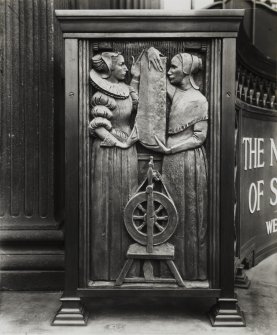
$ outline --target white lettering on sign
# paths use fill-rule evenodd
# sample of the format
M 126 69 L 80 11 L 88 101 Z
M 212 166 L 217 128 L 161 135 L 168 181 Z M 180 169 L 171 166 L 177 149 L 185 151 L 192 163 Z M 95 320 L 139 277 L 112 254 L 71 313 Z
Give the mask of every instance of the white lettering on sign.
M 251 138 L 245 137 L 241 140 L 244 146 L 244 170 L 246 170 L 254 168 L 260 168 L 265 166 L 265 163 L 263 159 L 262 155 L 264 155 L 264 150 L 263 146 L 264 142 L 264 138 Z
M 277 231 L 277 218 L 275 218 L 269 221 L 266 221 L 267 234 L 269 235 L 273 233 L 276 233 Z
M 257 180 L 257 186 L 255 183 L 251 183 L 248 194 L 249 210 L 251 214 L 255 212 L 256 211 L 260 211 L 260 206 L 261 198 L 264 194 L 263 190 L 261 189 L 264 184 L 264 182 L 263 180 L 259 180 L 258 182 Z
M 273 206 L 277 205 L 277 178 L 272 178 L 270 182 L 270 188 L 273 194 L 274 192 L 275 196 L 275 199 L 274 199 L 270 197 L 270 205 Z
M 274 142 L 274 139 L 270 138 L 270 148 L 271 146 L 270 154 L 271 152 L 270 157 L 270 166 L 273 166 L 273 154 L 275 158 L 275 161 L 277 161 L 277 150 L 276 146 Z

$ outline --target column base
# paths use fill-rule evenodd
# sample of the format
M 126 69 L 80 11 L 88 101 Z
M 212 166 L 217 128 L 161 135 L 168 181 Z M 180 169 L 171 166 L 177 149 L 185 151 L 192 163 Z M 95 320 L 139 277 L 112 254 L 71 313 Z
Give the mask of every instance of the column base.
M 81 302 L 81 299 L 78 297 L 64 297 L 59 300 L 62 302 L 62 305 L 55 316 L 52 323 L 53 326 L 86 326 L 88 318 L 88 313 L 85 309 Z
M 250 285 L 251 281 L 250 281 L 245 273 L 244 267 L 245 266 L 241 265 L 237 267 L 235 278 L 235 287 L 238 288 L 248 289 Z
M 246 325 L 245 321 L 244 314 L 240 309 L 240 308 L 237 304 L 237 299 L 231 298 L 219 298 L 217 304 L 210 309 L 209 316 L 210 320 L 213 327 L 245 327 Z

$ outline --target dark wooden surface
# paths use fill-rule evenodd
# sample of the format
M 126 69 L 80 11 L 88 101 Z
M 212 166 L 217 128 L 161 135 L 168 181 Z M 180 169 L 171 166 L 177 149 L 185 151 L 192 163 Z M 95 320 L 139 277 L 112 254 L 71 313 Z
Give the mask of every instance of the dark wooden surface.
M 83 33 L 88 33 L 92 38 L 94 34 L 101 33 L 106 37 L 113 37 L 106 34 L 121 33 L 118 37 L 127 37 L 123 34 L 138 33 L 142 34 L 151 33 L 147 36 L 153 37 L 155 33 L 162 33 L 164 38 L 168 34 L 172 33 L 176 37 L 178 33 L 187 34 L 194 33 L 190 35 L 202 37 L 209 36 L 223 36 L 229 33 L 229 37 L 237 35 L 240 22 L 240 18 L 243 14 L 243 10 L 231 11 L 233 10 L 225 10 L 225 16 L 221 15 L 222 12 L 217 10 L 201 11 L 189 11 L 185 12 L 175 11 L 165 11 L 145 10 L 141 12 L 137 10 L 113 11 L 90 10 L 68 11 L 55 11 L 61 25 L 61 27 L 64 33 L 77 34 L 75 37 L 89 37 Z M 211 25 L 211 20 L 215 23 Z M 124 28 L 128 25 L 128 29 Z M 203 19 L 205 17 L 208 19 Z
M 234 143 L 235 125 L 235 74 L 236 40 L 227 38 L 223 39 L 222 52 L 222 73 L 221 94 L 222 98 L 221 103 L 221 155 L 220 159 L 221 163 L 220 170 L 220 242 L 221 246 L 220 251 L 220 286 L 222 289 L 222 296 L 229 298 L 234 297 L 234 243 L 235 233 L 234 228 L 235 224 L 234 215 L 234 192 L 235 188 L 234 179 L 235 153 Z
M 70 8 L 70 1 L 40 1 L 24 1 L 4 0 L 0 2 L 1 77 L 0 81 L 1 93 L 0 186 L 0 258 L 5 257 L 5 262 L 0 265 L 0 286 L 6 289 L 61 288 L 63 275 L 63 234 L 62 230 L 63 208 L 63 187 L 62 172 L 63 160 L 59 159 L 62 149 L 61 134 L 63 121 L 54 112 L 55 108 L 61 111 L 63 105 L 62 100 L 54 99 L 54 95 L 62 94 L 63 46 L 62 34 L 54 13 L 54 8 Z M 42 258 L 41 268 L 45 267 L 45 276 L 37 272 L 40 258 Z
M 207 153 L 209 157 L 209 179 L 208 183 L 209 197 L 209 273 L 212 287 L 219 287 L 220 278 L 219 275 L 219 259 L 220 255 L 219 246 L 220 218 L 220 209 L 218 205 L 220 200 L 220 154 L 221 140 L 220 136 L 221 118 L 221 107 L 220 102 L 221 92 L 222 52 L 222 43 L 221 39 L 214 39 L 212 42 L 211 51 L 207 58 L 207 71 L 211 72 L 210 80 L 207 84 L 209 95 L 208 99 L 209 103 L 209 114 L 210 120 L 207 147 Z M 213 92 L 211 89 L 213 86 Z
M 141 288 L 141 282 L 135 287 L 131 288 L 126 287 L 121 288 L 115 287 L 109 287 L 90 289 L 78 289 L 77 294 L 81 297 L 114 297 L 118 296 L 123 297 L 135 297 L 138 295 L 141 297 L 204 297 L 213 297 L 215 298 L 220 296 L 221 290 L 219 289 L 202 289 L 197 288 L 191 289 L 185 289 L 181 287 L 167 288 L 166 287 L 162 288 Z M 128 284 L 132 286 L 134 284 Z
M 66 229 L 65 249 L 67 250 L 65 260 L 65 293 L 70 292 L 74 290 L 78 284 L 78 255 L 79 251 L 78 247 L 79 231 L 78 223 L 79 221 L 79 131 L 78 127 L 79 119 L 78 78 L 79 68 L 78 58 L 79 60 L 78 47 L 78 39 L 65 40 L 65 71 L 66 75 L 65 80 L 65 196 L 65 215 Z
M 234 179 L 234 147 L 234 131 L 235 67 L 235 38 L 225 38 L 223 42 L 222 57 L 223 61 L 222 66 L 223 70 L 222 77 L 220 68 L 221 40 L 215 41 L 210 56 L 213 61 L 208 68 L 213 79 L 207 84 L 209 88 L 212 111 L 213 139 L 213 147 L 209 152 L 211 163 L 211 189 L 215 190 L 213 198 L 213 210 L 210 209 L 210 219 L 212 223 L 210 245 L 213 268 L 210 278 L 213 287 L 222 288 L 222 295 L 226 297 L 233 297 L 233 282 L 232 278 L 233 270 L 233 240 L 229 237 L 234 235 L 233 199 Z M 221 24 L 223 20 L 222 14 L 215 18 L 215 13 L 204 19 L 203 13 L 197 16 L 194 12 L 189 16 L 185 15 L 181 18 L 189 31 L 201 31 L 205 30 L 212 31 L 211 36 L 216 37 L 218 31 L 222 31 Z M 74 272 L 77 268 L 77 248 L 72 248 L 73 241 L 76 237 L 76 228 L 72 218 L 76 218 L 76 206 L 67 206 L 69 222 L 67 233 L 67 245 L 71 245 L 70 257 L 71 263 L 67 273 L 73 275 L 73 280 L 70 285 L 70 289 L 74 289 L 76 281 Z M 67 189 L 71 184 L 73 191 L 78 184 L 78 172 L 74 153 L 77 149 L 71 138 L 65 136 L 68 140 L 67 147 L 70 147 L 68 164 L 71 162 L 72 166 L 68 165 L 67 175 L 72 177 L 67 179 Z M 87 12 L 85 19 L 91 31 L 107 32 L 112 26 L 116 32 L 117 18 L 112 18 L 109 12 L 104 20 L 111 19 L 111 25 L 98 25 L 97 20 L 103 20 L 94 16 L 90 17 L 91 12 Z M 158 31 L 168 31 L 168 22 L 175 23 L 175 28 L 181 30 L 185 28 L 180 21 L 174 21 L 173 16 L 169 16 L 165 22 L 160 20 L 163 16 L 156 17 L 154 13 L 143 13 L 146 20 L 154 19 L 154 23 L 159 22 Z M 58 12 L 58 15 L 66 14 L 61 19 L 63 32 L 73 31 L 82 34 L 83 28 L 71 14 Z M 124 22 L 129 22 L 125 26 L 120 22 L 121 31 L 136 33 L 133 37 L 137 37 L 141 29 L 133 19 L 133 15 L 124 13 Z M 242 12 L 231 12 L 227 11 L 224 20 L 230 18 L 228 29 L 235 37 Z M 77 199 L 77 195 L 66 193 L 68 197 L 68 204 Z M 73 93 L 77 90 L 79 84 L 72 79 L 71 84 Z M 188 24 L 197 17 L 197 25 L 188 28 Z M 76 128 L 72 127 L 68 134 L 72 131 L 74 139 L 76 135 Z M 76 112 L 71 106 L 70 112 L 73 118 Z M 218 178 L 218 171 L 219 166 L 221 172 Z M 194 294 L 188 289 L 187 294 Z M 209 20 L 209 30 L 206 24 Z M 220 254 L 220 261 L 216 256 Z M 219 142 L 222 143 L 219 151 Z M 220 188 L 217 187 L 220 179 Z M 122 37 L 120 32 L 117 37 Z M 220 248 L 219 238 L 222 244 Z M 75 173 L 74 177 L 71 173 Z

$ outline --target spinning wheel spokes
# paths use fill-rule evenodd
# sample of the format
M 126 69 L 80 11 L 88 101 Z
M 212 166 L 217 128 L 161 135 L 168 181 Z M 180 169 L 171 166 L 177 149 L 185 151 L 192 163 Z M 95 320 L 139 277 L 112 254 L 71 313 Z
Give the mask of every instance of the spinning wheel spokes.
M 141 231 L 143 227 L 144 228 L 146 226 L 146 222 L 144 221 L 141 225 L 136 227 L 137 230 Z
M 154 200 L 154 206 L 158 209 L 154 210 L 154 232 L 153 230 L 154 235 L 156 235 L 164 231 L 165 230 L 168 223 L 168 217 L 167 212 L 165 207 L 158 202 Z M 145 208 L 146 203 L 142 203 L 138 204 L 134 211 L 133 218 L 133 223 L 136 230 L 145 235 L 147 235 L 147 231 L 146 227 L 147 223 L 147 211 Z M 160 213 L 161 213 L 160 216 L 156 214 Z
M 153 210 L 152 214 L 153 222 L 153 243 L 156 245 L 163 243 L 172 235 L 177 225 L 177 214 L 173 203 L 166 195 L 153 191 Z M 129 233 L 135 240 L 141 244 L 146 245 L 147 239 L 147 194 L 143 192 L 136 194 L 129 202 L 125 209 L 125 218 L 124 222 Z
M 162 232 L 166 229 L 160 225 L 156 222 L 154 224 L 158 229 L 161 233 Z
M 140 204 L 139 203 L 138 208 L 144 213 L 146 213 L 146 209 Z
M 135 220 L 144 220 L 144 216 L 136 215 L 134 215 L 133 218 Z
M 157 217 L 156 220 L 158 221 L 159 220 L 164 221 L 168 220 L 168 216 L 160 216 L 162 217 Z
M 156 211 L 155 209 L 155 214 L 157 214 L 165 207 L 161 205 L 160 205 Z
M 145 228 L 147 223 L 146 220 L 146 210 L 142 203 L 138 204 L 134 211 L 133 220 L 134 225 L 135 229 L 141 233 L 145 234 L 145 229 L 142 228 Z

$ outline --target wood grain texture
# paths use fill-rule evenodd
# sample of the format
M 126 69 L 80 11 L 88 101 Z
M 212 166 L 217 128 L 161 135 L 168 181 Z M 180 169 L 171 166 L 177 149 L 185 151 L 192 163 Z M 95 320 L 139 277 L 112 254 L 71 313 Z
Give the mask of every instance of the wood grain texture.
M 235 123 L 235 61 L 236 43 L 235 39 L 231 39 L 225 38 L 222 43 L 222 83 L 221 87 L 222 103 L 221 108 L 222 112 L 221 145 L 220 191 L 220 214 L 221 220 L 220 235 L 221 245 L 224 245 L 220 253 L 220 270 L 221 274 L 220 276 L 222 291 L 222 297 L 233 298 L 234 292 L 234 206 L 234 177 L 235 155 L 234 143 Z
M 215 38 L 211 43 L 211 50 L 209 56 L 210 61 L 206 61 L 209 65 L 210 79 L 210 83 L 208 84 L 210 97 L 209 100 L 210 121 L 209 126 L 209 139 L 207 149 L 209 160 L 209 250 L 210 258 L 209 265 L 209 272 L 211 283 L 214 288 L 219 287 L 219 234 L 220 216 L 219 212 L 220 190 L 219 182 L 220 178 L 219 174 L 220 166 L 220 138 L 221 116 L 221 108 L 220 104 L 221 94 L 221 88 L 220 84 L 221 80 L 221 65 L 222 67 L 221 58 L 221 40 Z
M 57 202 L 56 173 L 57 168 L 56 159 L 59 154 L 55 142 L 55 136 L 57 132 L 55 110 L 55 95 L 57 91 L 54 86 L 54 82 L 59 83 L 61 79 L 61 71 L 56 71 L 54 76 L 54 69 L 62 68 L 63 57 L 55 57 L 63 53 L 63 45 L 62 34 L 54 16 L 55 8 L 70 8 L 70 0 L 34 0 L 26 1 L 4 0 L 0 2 L 0 35 L 1 53 L 0 98 L 1 102 L 0 147 L 0 240 L 3 245 L 2 252 L 6 255 L 4 267 L 14 269 L 9 272 L 1 270 L 1 287 L 11 289 L 18 289 L 32 286 L 26 282 L 32 278 L 38 278 L 38 284 L 33 283 L 34 287 L 55 287 L 55 279 L 60 287 L 59 274 L 53 270 L 51 278 L 51 267 L 58 262 L 62 269 L 63 263 L 62 256 L 55 253 L 56 248 L 61 248 L 63 241 L 63 233 L 61 227 L 63 202 Z M 49 251 L 53 251 L 51 258 L 44 256 L 43 266 L 50 270 L 44 278 L 52 283 L 43 283 L 43 276 L 37 276 L 34 270 L 38 263 L 39 255 L 43 255 L 45 245 L 49 247 Z M 17 244 L 29 251 L 38 242 L 40 247 L 27 256 L 15 253 Z M 22 282 L 18 279 L 18 268 L 27 273 Z M 20 256 L 24 259 L 21 263 Z M 59 115 L 61 110 L 57 108 Z
M 56 226 L 55 217 L 54 188 L 54 89 L 53 79 L 54 67 L 54 1 L 42 1 L 38 0 L 22 2 L 7 0 L 1 2 L 1 20 L 3 37 L 3 69 L 1 77 L 1 135 L 1 166 L 0 177 L 1 183 L 0 200 L 0 227 L 4 229 L 24 227 L 20 223 L 21 219 L 28 218 L 28 222 L 42 222 Z M 61 44 L 56 46 L 56 49 L 63 48 Z
M 79 131 L 78 127 L 79 117 L 79 99 L 78 94 L 79 74 L 78 61 L 79 57 L 78 52 L 78 41 L 73 39 L 65 41 L 65 73 L 67 73 L 65 83 L 65 95 L 66 99 L 65 108 L 65 196 L 65 246 L 66 250 L 65 265 L 65 294 L 69 294 L 77 288 L 78 284 L 78 242 L 79 231 L 78 227 L 79 217 L 79 163 L 78 159 L 79 151 Z
M 89 166 L 90 168 L 89 159 L 89 145 L 90 147 L 88 128 L 87 126 L 89 122 L 89 77 L 89 42 L 86 40 L 80 40 L 79 43 L 79 158 L 80 162 L 79 169 L 79 189 L 80 199 L 79 197 L 80 205 L 79 218 L 80 226 L 79 224 L 80 239 L 81 243 L 80 244 L 79 253 L 80 273 L 79 280 L 81 287 L 85 287 L 85 286 L 89 279 L 88 270 L 89 244 L 89 234 L 90 230 L 89 219 Z
M 183 32 L 192 33 L 196 33 L 204 32 L 209 33 L 210 37 L 218 37 L 219 33 L 228 32 L 232 34 L 232 37 L 236 37 L 240 24 L 240 20 L 243 15 L 243 10 L 225 10 L 223 15 L 222 11 L 218 10 L 200 11 L 168 11 L 146 10 L 119 10 L 115 11 L 101 10 L 91 10 L 65 11 L 56 11 L 56 14 L 61 24 L 62 31 L 65 33 L 88 33 L 92 32 L 97 33 L 101 32 L 110 33 L 123 33 L 125 32 L 138 34 L 143 33 L 171 32 L 178 33 Z
M 232 297 L 234 292 L 232 279 L 227 279 L 231 276 L 232 265 L 230 265 L 232 255 L 230 234 L 232 234 L 233 214 L 233 172 L 232 168 L 233 158 L 232 154 L 233 142 L 232 127 L 228 127 L 233 121 L 231 108 L 234 104 L 232 86 L 234 77 L 229 73 L 234 70 L 234 55 L 235 49 L 234 38 L 226 38 L 223 43 L 223 54 L 221 48 L 221 43 L 219 39 L 214 40 L 209 56 L 213 61 L 207 68 L 211 77 L 211 85 L 205 78 L 202 82 L 207 93 L 211 92 L 213 102 L 211 103 L 214 127 L 209 130 L 214 132 L 209 135 L 212 139 L 210 145 L 215 145 L 215 149 L 209 152 L 211 160 L 210 165 L 212 172 L 211 182 L 215 197 L 210 191 L 211 201 L 216 200 L 210 216 L 215 229 L 212 229 L 212 237 L 209 243 L 217 243 L 218 248 L 213 249 L 211 262 L 218 262 L 212 270 L 212 284 L 208 287 L 222 287 L 222 291 L 207 289 L 199 291 L 187 290 L 177 290 L 188 296 L 200 295 L 207 296 L 211 295 L 219 297 L 221 293 L 225 297 Z M 65 16 L 61 19 L 63 32 L 92 33 L 104 33 L 107 38 L 109 32 L 118 33 L 117 37 L 123 32 L 133 34 L 129 40 L 130 44 L 137 45 L 137 52 L 143 43 L 152 43 L 152 40 L 138 41 L 140 31 L 150 33 L 149 23 L 153 20 L 153 13 L 145 13 L 140 21 L 135 19 L 143 13 L 134 12 L 124 16 L 121 12 L 114 15 L 107 13 L 84 12 L 80 11 L 72 16 L 72 12 L 63 12 L 57 13 Z M 204 19 L 203 13 L 196 12 L 190 13 L 188 21 L 186 15 L 170 14 L 168 20 L 163 21 L 163 13 L 158 14 L 154 20 L 155 29 L 150 30 L 155 33 L 166 31 L 181 33 L 186 30 L 190 33 L 194 33 L 196 29 L 199 34 L 204 31 L 214 38 L 218 36 L 236 36 L 242 12 L 231 12 L 227 11 L 223 14 L 218 12 L 209 13 Z M 88 289 L 76 290 L 82 295 L 90 296 L 106 290 L 107 294 L 117 290 L 130 296 L 130 289 L 111 288 L 112 282 L 109 287 L 95 285 L 92 278 Z M 78 271 L 76 267 L 76 247 L 73 247 L 74 251 L 68 251 L 71 258 L 71 263 L 67 262 L 69 276 L 73 274 L 73 280 L 74 284 L 69 287 L 74 290 L 76 278 L 74 271 Z M 79 176 L 79 172 L 74 161 L 76 150 L 75 143 L 71 149 L 69 157 L 73 175 L 74 193 L 77 179 L 75 173 Z M 132 54 L 126 45 L 128 40 L 116 40 L 117 50 L 122 50 L 127 63 Z M 71 218 L 70 232 L 71 236 L 69 241 L 73 242 L 76 229 Z M 172 287 L 167 288 L 162 292 L 158 292 L 160 286 L 154 287 L 160 295 L 172 291 Z M 163 43 L 167 51 L 171 42 L 176 42 L 171 40 Z M 226 187 L 232 193 L 224 196 L 222 191 Z M 76 128 L 67 130 L 69 135 L 73 130 L 73 140 L 76 134 Z M 139 285 L 129 286 L 136 290 L 143 287 Z M 70 213 L 76 218 L 76 206 Z M 225 260 L 231 268 L 224 274 L 226 268 Z M 219 246 L 224 246 L 227 239 L 226 249 L 219 250 Z M 215 228 L 221 226 L 221 240 L 219 241 L 219 228 Z M 72 243 L 67 242 L 67 250 L 72 247 Z M 65 43 L 71 43 L 73 35 Z M 72 72 L 67 80 L 73 80 Z M 232 164 L 226 166 L 230 157 Z M 79 16 L 83 14 L 85 18 L 81 20 Z M 155 40 L 154 42 L 161 44 L 161 40 Z M 219 261 L 219 251 L 223 255 Z M 224 115 L 224 128 L 221 121 Z M 170 49 L 171 53 L 176 53 L 174 49 Z M 107 25 L 108 21 L 116 24 Z M 78 199 L 75 194 L 72 199 Z M 202 48 L 196 52 L 202 52 Z M 222 66 L 223 72 L 219 71 Z M 100 185 L 105 187 L 104 182 Z M 73 144 L 72 140 L 67 139 Z M 154 266 L 154 275 L 156 275 Z M 180 44 L 184 42 L 180 40 Z

